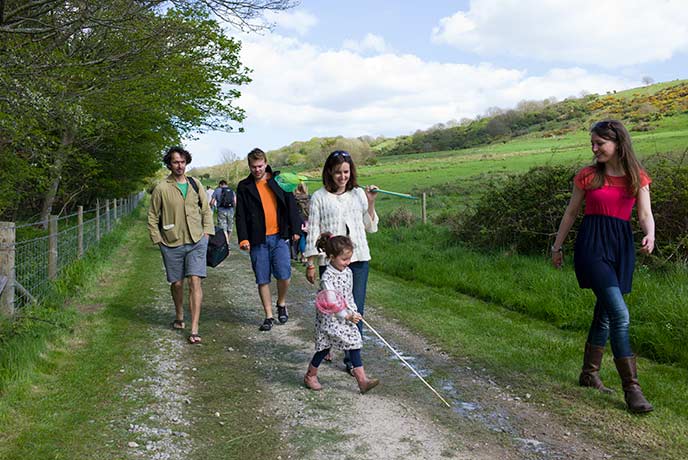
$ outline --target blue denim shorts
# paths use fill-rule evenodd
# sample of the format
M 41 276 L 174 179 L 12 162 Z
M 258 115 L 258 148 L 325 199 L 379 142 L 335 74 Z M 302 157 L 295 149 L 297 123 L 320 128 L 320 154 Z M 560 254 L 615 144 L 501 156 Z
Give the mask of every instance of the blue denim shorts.
M 270 283 L 271 275 L 278 280 L 286 280 L 291 278 L 291 264 L 289 240 L 281 239 L 279 234 L 275 234 L 266 236 L 266 242 L 256 246 L 251 246 L 250 255 L 253 269 L 256 279 L 256 284 L 262 285 Z
M 204 234 L 199 241 L 194 244 L 187 244 L 176 247 L 170 247 L 160 244 L 160 248 L 167 275 L 167 281 L 171 283 L 181 280 L 189 276 L 198 276 L 205 279 L 207 273 L 206 258 L 208 239 Z

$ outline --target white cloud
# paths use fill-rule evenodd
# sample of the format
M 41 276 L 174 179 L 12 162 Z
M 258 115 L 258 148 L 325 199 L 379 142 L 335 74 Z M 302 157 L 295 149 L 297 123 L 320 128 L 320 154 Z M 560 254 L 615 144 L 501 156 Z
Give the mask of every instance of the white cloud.
M 290 31 L 294 31 L 301 36 L 305 35 L 308 31 L 318 23 L 318 19 L 315 16 L 304 10 L 290 10 L 288 11 L 281 11 L 277 12 L 273 11 L 269 11 L 265 12 L 264 16 L 267 22 L 275 24 L 279 28 Z
M 581 0 L 573 2 L 530 0 L 472 0 L 468 11 L 460 11 L 451 16 L 442 18 L 432 32 L 432 39 L 435 43 L 446 44 L 484 56 L 500 55 L 579 64 L 592 64 L 610 68 L 667 60 L 677 53 L 688 51 L 688 9 L 685 0 Z
M 344 49 L 359 53 L 365 53 L 369 51 L 380 54 L 391 51 L 390 47 L 388 46 L 383 37 L 374 34 L 368 33 L 362 40 L 358 41 L 350 39 L 345 41 L 342 47 Z
M 385 54 L 366 56 L 347 50 L 324 50 L 302 41 L 273 34 L 262 37 L 253 37 L 244 41 L 241 60 L 254 70 L 252 83 L 243 90 L 239 104 L 248 111 L 247 133 L 254 132 L 249 124 L 258 124 L 276 131 L 308 132 L 308 137 L 330 135 L 394 135 L 411 132 L 447 120 L 474 116 L 493 106 L 508 108 L 525 99 L 538 100 L 553 96 L 559 99 L 578 94 L 582 91 L 597 92 L 632 87 L 634 82 L 614 75 L 595 74 L 578 67 L 554 69 L 542 75 L 529 75 L 523 70 L 488 64 L 473 65 L 425 61 L 414 55 Z M 283 145 L 299 139 L 293 136 L 282 141 Z

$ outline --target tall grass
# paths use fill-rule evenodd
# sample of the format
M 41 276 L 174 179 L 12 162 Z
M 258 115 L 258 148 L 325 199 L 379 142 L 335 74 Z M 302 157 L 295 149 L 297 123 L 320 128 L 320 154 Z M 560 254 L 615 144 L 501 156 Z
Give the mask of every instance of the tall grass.
M 44 352 L 48 343 L 54 338 L 69 332 L 77 319 L 77 314 L 73 309 L 65 306 L 66 300 L 78 294 L 80 289 L 96 278 L 104 266 L 111 262 L 112 253 L 124 242 L 127 228 L 135 219 L 141 219 L 143 209 L 141 204 L 130 216 L 123 217 L 121 223 L 110 233 L 104 236 L 98 245 L 87 252 L 84 257 L 65 268 L 61 276 L 53 283 L 47 296 L 38 304 L 21 308 L 14 319 L 2 318 L 0 322 L 0 396 L 8 384 L 28 381 L 33 373 L 39 356 Z
M 418 225 L 410 228 L 384 229 L 370 237 L 373 254 L 371 264 L 374 269 L 406 280 L 419 282 L 431 286 L 446 288 L 500 305 L 505 308 L 548 322 L 562 329 L 586 332 L 589 327 L 595 298 L 589 290 L 581 290 L 578 286 L 571 265 L 571 257 L 566 258 L 568 263 L 562 270 L 553 270 L 548 260 L 508 253 L 483 254 L 463 247 L 452 241 L 449 232 L 443 227 Z M 633 292 L 625 297 L 631 313 L 631 341 L 636 352 L 664 363 L 676 363 L 688 369 L 688 351 L 683 345 L 688 342 L 688 315 L 684 302 L 688 295 L 688 273 L 679 269 L 668 269 L 662 272 L 650 271 L 640 265 L 636 271 Z
M 567 420 L 566 425 L 594 443 L 619 449 L 615 458 L 647 458 L 684 459 L 688 443 L 688 370 L 639 358 L 640 382 L 646 395 L 656 408 L 650 417 L 638 417 L 625 412 L 620 382 L 610 353 L 605 354 L 600 375 L 607 386 L 614 389 L 614 393 L 607 394 L 579 387 L 577 380 L 583 355 L 584 332 L 560 329 L 546 321 L 542 321 L 457 292 L 450 287 L 432 287 L 422 282 L 408 281 L 372 270 L 369 297 L 371 305 L 384 310 L 385 316 L 397 318 L 411 329 L 418 332 L 462 364 L 481 371 L 481 375 L 489 375 L 512 393 Z M 374 260 L 384 256 L 373 254 Z M 465 392 L 462 397 L 471 398 Z

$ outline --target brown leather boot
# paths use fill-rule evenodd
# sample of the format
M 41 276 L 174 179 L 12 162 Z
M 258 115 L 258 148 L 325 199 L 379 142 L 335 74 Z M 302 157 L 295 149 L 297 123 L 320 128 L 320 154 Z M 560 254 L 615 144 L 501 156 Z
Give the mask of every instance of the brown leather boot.
M 585 347 L 582 371 L 579 377 L 579 385 L 585 387 L 591 387 L 605 393 L 612 393 L 611 389 L 605 387 L 599 376 L 599 372 L 601 365 L 604 351 L 604 347 L 595 346 L 589 343 L 586 343 Z
M 379 379 L 368 379 L 366 375 L 363 367 L 357 367 L 352 369 L 353 375 L 357 381 L 361 394 L 364 394 L 379 384 Z
M 616 367 L 621 379 L 625 396 L 625 400 L 629 410 L 634 413 L 646 413 L 652 411 L 653 407 L 645 398 L 638 383 L 636 361 L 636 356 L 614 359 Z
M 318 380 L 317 376 L 317 372 L 318 368 L 313 366 L 314 365 L 310 364 L 309 365 L 307 372 L 304 376 L 304 383 L 307 388 L 317 391 L 322 389 L 322 387 Z

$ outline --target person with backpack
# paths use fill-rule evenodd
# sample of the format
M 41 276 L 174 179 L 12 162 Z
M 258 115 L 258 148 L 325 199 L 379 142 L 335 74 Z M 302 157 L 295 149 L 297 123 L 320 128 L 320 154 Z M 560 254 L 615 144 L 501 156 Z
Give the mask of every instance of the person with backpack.
M 225 233 L 226 240 L 229 242 L 229 237 L 232 231 L 234 215 L 234 211 L 236 206 L 236 196 L 233 190 L 230 188 L 225 180 L 221 180 L 218 187 L 213 193 L 210 205 L 217 207 L 217 223 L 218 227 L 222 228 Z
M 171 173 L 167 178 L 156 185 L 151 195 L 151 202 L 148 214 L 148 228 L 151 240 L 160 248 L 175 307 L 176 317 L 172 324 L 173 329 L 185 329 L 183 304 L 184 280 L 188 278 L 189 290 L 189 306 L 191 318 L 191 333 L 188 339 L 191 344 L 201 343 L 201 338 L 198 332 L 202 298 L 203 297 L 201 280 L 206 277 L 206 257 L 209 235 L 214 235 L 213 215 L 200 181 L 185 174 L 186 167 L 192 160 L 190 153 L 180 147 L 171 147 L 164 156 L 163 161 Z

